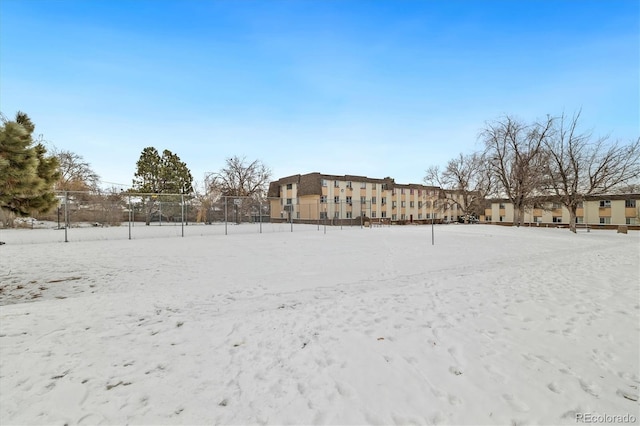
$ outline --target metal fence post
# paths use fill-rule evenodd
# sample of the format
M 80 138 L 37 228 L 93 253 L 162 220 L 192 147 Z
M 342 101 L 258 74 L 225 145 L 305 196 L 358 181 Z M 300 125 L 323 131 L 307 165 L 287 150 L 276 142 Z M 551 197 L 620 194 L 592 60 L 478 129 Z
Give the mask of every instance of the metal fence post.
M 64 213 L 65 219 L 65 242 L 68 242 L 68 236 L 67 231 L 69 226 L 68 197 L 68 191 L 65 191 L 65 215 Z
M 182 192 L 181 197 L 181 236 L 184 237 L 184 223 L 185 219 L 184 215 L 185 211 L 184 200 L 184 195 Z
M 225 230 L 225 235 L 228 235 L 227 226 L 227 213 L 228 215 L 227 208 L 227 196 L 224 196 L 224 201 L 225 205 L 224 210 Z
M 132 206 L 131 201 L 131 197 L 129 194 L 128 199 L 129 210 L 128 219 L 128 230 L 129 234 L 128 239 L 131 240 L 132 213 Z

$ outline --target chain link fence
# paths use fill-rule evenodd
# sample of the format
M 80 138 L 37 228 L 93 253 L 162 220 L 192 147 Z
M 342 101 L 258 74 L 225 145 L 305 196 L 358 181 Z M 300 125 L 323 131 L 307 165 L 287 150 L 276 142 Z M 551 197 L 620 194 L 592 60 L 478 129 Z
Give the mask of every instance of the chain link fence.
M 26 218 L 12 217 L 5 212 L 0 212 L 0 231 L 9 228 L 17 228 L 41 231 L 32 233 L 22 232 L 9 236 L 6 231 L 0 237 L 1 241 L 12 241 L 20 243 L 57 242 L 150 238 L 263 233 L 276 232 L 324 231 L 328 229 L 391 227 L 393 210 L 383 213 L 371 200 L 326 202 L 316 200 L 294 199 L 291 204 L 286 200 L 276 199 L 262 200 L 250 197 L 221 196 L 213 198 L 195 197 L 185 194 L 135 193 L 115 190 L 111 191 L 57 191 L 58 205 L 48 213 Z
M 63 191 L 56 193 L 58 205 L 49 212 L 26 218 L 18 218 L 5 212 L 0 212 L 1 230 L 0 240 L 26 243 L 84 241 L 118 239 L 131 239 L 195 235 L 199 236 L 277 232 L 291 232 L 291 227 L 280 222 L 270 223 L 270 202 L 248 197 L 237 197 L 223 196 L 215 198 L 192 197 L 186 194 L 164 194 L 134 193 L 122 191 Z M 24 232 L 7 233 L 9 228 Z M 297 230 L 312 229 L 309 227 L 296 227 Z

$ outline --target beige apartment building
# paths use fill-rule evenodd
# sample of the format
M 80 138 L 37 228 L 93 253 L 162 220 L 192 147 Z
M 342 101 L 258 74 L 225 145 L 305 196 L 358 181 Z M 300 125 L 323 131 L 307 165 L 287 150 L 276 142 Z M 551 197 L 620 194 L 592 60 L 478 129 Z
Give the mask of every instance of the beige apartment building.
M 317 173 L 301 174 L 285 177 L 271 183 L 268 194 L 271 210 L 271 220 L 289 220 L 303 222 L 312 222 L 322 220 L 330 220 L 334 223 L 342 223 L 368 219 L 373 222 L 394 223 L 422 223 L 433 220 L 440 222 L 452 221 L 458 218 L 458 209 L 455 203 L 443 201 L 443 191 L 437 187 L 418 184 L 399 184 L 389 177 L 380 179 L 351 175 L 330 175 Z
M 600 227 L 623 225 L 631 225 L 635 230 L 636 226 L 640 227 L 640 194 L 615 194 L 613 195 L 591 196 L 578 206 L 577 212 L 576 223 L 592 225 Z M 570 219 L 568 210 L 560 203 L 547 201 L 541 203 L 536 207 L 525 210 L 524 219 L 525 224 L 530 224 L 538 226 L 568 226 Z M 488 201 L 484 216 L 479 217 L 481 222 L 511 224 L 514 220 L 514 206 L 506 199 L 493 199 Z

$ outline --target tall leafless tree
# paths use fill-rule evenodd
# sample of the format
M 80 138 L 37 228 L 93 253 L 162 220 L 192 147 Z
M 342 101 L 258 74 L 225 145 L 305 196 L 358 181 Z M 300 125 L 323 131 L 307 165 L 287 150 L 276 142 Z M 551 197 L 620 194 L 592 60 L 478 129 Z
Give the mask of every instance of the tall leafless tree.
M 219 171 L 212 174 L 209 178 L 211 183 L 208 189 L 208 193 L 219 194 L 221 196 L 234 198 L 234 211 L 236 214 L 236 221 L 240 221 L 241 217 L 248 215 L 257 202 L 259 211 L 266 195 L 271 176 L 271 170 L 259 160 L 248 162 L 245 157 L 234 156 L 226 159 L 226 165 Z M 251 198 L 251 202 L 243 202 L 242 198 Z
M 491 174 L 482 153 L 474 153 L 466 156 L 461 153 L 459 156 L 449 161 L 445 169 L 441 171 L 438 166 L 432 166 L 427 169 L 424 179 L 425 183 L 438 186 L 444 190 L 445 203 L 454 204 L 463 213 L 466 223 L 470 216 L 478 216 L 481 212 L 483 201 L 491 189 Z
M 224 196 L 251 197 L 262 197 L 266 194 L 271 176 L 271 170 L 259 160 L 248 162 L 245 157 L 240 158 L 236 156 L 226 159 L 226 164 L 221 170 L 212 174 L 211 189 L 217 191 Z
M 480 135 L 485 145 L 485 155 L 497 185 L 495 195 L 506 198 L 514 205 L 514 224 L 519 227 L 523 222 L 525 209 L 533 205 L 534 197 L 540 194 L 543 183 L 543 174 L 545 167 L 544 143 L 552 131 L 553 127 L 553 118 L 548 116 L 545 121 L 528 125 L 511 116 L 506 116 L 495 121 L 486 124 Z
M 580 111 L 569 118 L 563 115 L 557 119 L 551 136 L 545 139 L 544 144 L 548 160 L 545 172 L 547 190 L 553 194 L 567 209 L 570 215 L 570 231 L 576 232 L 577 209 L 587 196 L 605 194 L 632 182 L 640 177 L 640 138 L 628 144 L 622 144 L 618 142 L 609 143 L 608 137 L 593 138 L 591 132 L 581 132 L 578 127 L 580 116 Z
M 56 190 L 77 191 L 83 191 L 96 190 L 99 183 L 99 177 L 81 155 L 72 152 L 67 150 L 59 150 L 54 147 L 53 153 L 58 159 L 60 176 L 55 186 Z

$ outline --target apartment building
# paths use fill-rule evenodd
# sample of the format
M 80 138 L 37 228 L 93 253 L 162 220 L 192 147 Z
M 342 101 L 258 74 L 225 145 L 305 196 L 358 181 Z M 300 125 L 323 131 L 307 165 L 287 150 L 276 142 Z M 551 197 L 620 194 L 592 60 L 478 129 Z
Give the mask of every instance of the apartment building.
M 373 221 L 396 223 L 417 223 L 429 221 L 433 219 L 440 222 L 457 219 L 458 213 L 457 205 L 444 201 L 443 191 L 438 187 L 415 184 L 397 184 L 393 178 L 387 177 L 381 179 L 350 175 L 330 175 L 316 172 L 307 174 L 284 177 L 270 184 L 268 195 L 271 206 L 271 220 L 289 220 L 305 222 L 328 220 L 339 222 L 368 218 Z
M 623 225 L 640 226 L 640 194 L 615 194 L 611 195 L 590 196 L 578 206 L 576 214 L 576 223 L 600 226 L 613 225 Z M 544 201 L 539 203 L 533 208 L 525 210 L 524 219 L 525 224 L 567 226 L 570 220 L 569 212 L 561 203 L 552 201 Z M 507 200 L 501 199 L 488 200 L 484 215 L 480 217 L 481 221 L 489 223 L 500 223 L 511 224 L 514 220 L 514 206 Z

